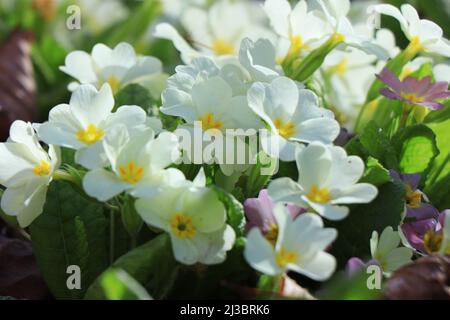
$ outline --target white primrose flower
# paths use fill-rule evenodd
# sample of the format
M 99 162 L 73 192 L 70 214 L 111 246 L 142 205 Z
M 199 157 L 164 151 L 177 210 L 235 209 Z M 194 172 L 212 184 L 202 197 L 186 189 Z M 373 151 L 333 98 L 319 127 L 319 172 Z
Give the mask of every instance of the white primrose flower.
M 112 49 L 103 44 L 96 44 L 93 48 L 91 54 L 83 51 L 74 51 L 68 54 L 65 60 L 65 65 L 60 67 L 60 70 L 71 76 L 78 81 L 69 85 L 71 91 L 75 90 L 79 84 L 90 84 L 99 89 L 103 84 L 108 83 L 111 87 L 114 93 L 128 84 L 137 82 L 148 86 L 159 81 L 162 76 L 162 63 L 156 58 L 148 56 L 137 57 L 133 47 L 127 43 L 119 43 L 116 47 Z
M 379 236 L 377 231 L 373 231 L 370 241 L 370 248 L 372 257 L 381 267 L 385 275 L 388 276 L 393 272 L 402 266 L 411 262 L 413 251 L 412 249 L 404 247 L 399 247 L 401 240 L 401 238 L 398 231 L 394 231 L 392 227 L 388 226 L 383 231 L 380 236 Z
M 20 121 L 16 121 L 11 125 L 10 132 L 10 137 L 6 143 L 0 143 L 0 184 L 6 187 L 1 200 L 1 208 L 7 215 L 17 216 L 17 220 L 22 229 L 28 226 L 42 213 L 48 186 L 52 180 L 53 174 L 60 166 L 61 157 L 59 148 L 50 145 L 48 151 L 45 151 L 39 143 L 35 132 L 31 124 Z
M 449 82 L 450 84 L 450 65 L 446 64 L 438 64 L 433 68 L 433 72 L 436 80 L 437 82 L 442 81 Z
M 169 16 L 167 17 L 179 19 L 183 12 L 189 8 L 194 7 L 198 7 L 202 8 L 207 6 L 208 2 L 208 0 L 185 0 L 181 1 L 177 0 L 162 0 L 162 3 L 164 15 Z
M 258 128 L 262 126 L 248 106 L 246 96 L 233 96 L 233 91 L 231 86 L 220 76 L 214 76 L 210 78 L 198 81 L 193 85 L 189 92 L 171 87 L 165 90 L 162 95 L 163 105 L 161 109 L 162 113 L 183 118 L 187 124 L 192 125 L 198 121 L 201 123 L 203 131 L 214 130 L 218 130 L 223 132 L 227 129 L 239 129 Z
M 327 35 L 328 29 L 327 22 L 313 12 L 308 11 L 308 3 L 304 0 L 299 1 L 293 9 L 287 0 L 265 0 L 264 9 L 271 23 L 271 26 L 279 37 L 278 50 L 279 61 L 284 60 L 288 55 L 303 56 L 323 43 L 325 35 Z
M 169 233 L 171 239 L 174 255 L 177 261 L 189 265 L 200 263 L 208 265 L 219 264 L 225 260 L 227 251 L 231 250 L 235 241 L 235 232 L 226 222 L 226 210 L 214 191 L 204 187 L 204 179 L 195 179 L 203 181 L 195 181 L 176 188 L 166 188 L 158 197 L 137 199 L 135 205 L 138 213 L 146 223 Z
M 340 123 L 348 128 L 352 128 L 359 112 L 361 106 L 365 101 L 367 93 L 372 83 L 375 79 L 376 68 L 373 64 L 374 60 L 372 56 L 356 48 L 349 48 L 346 51 L 334 50 L 327 56 L 317 75 L 320 80 L 326 84 L 325 96 L 330 107 L 336 113 Z
M 238 54 L 238 49 L 242 39 L 248 37 L 255 39 L 262 37 L 270 37 L 273 35 L 264 27 L 262 11 L 256 3 L 243 1 L 219 0 L 208 9 L 204 9 L 193 7 L 185 10 L 180 19 L 183 26 L 188 32 L 191 39 L 192 39 L 194 48 L 191 47 L 170 24 L 162 23 L 156 26 L 154 36 L 157 37 L 171 40 L 178 51 L 180 51 L 182 58 L 185 63 L 191 62 L 192 58 L 198 57 L 202 55 L 213 57 L 219 60 L 223 60 Z
M 274 209 L 274 213 L 278 226 L 278 232 L 275 245 L 263 236 L 259 228 L 255 228 L 251 229 L 247 236 L 247 240 L 244 253 L 244 257 L 253 268 L 265 274 L 274 276 L 283 274 L 290 270 L 304 275 L 314 280 L 321 281 L 328 279 L 332 274 L 336 267 L 336 260 L 332 255 L 324 251 L 337 237 L 337 230 L 323 227 L 323 220 L 318 216 L 311 213 L 302 214 L 293 220 L 292 216 L 287 211 L 283 204 L 278 203 Z
M 75 4 L 79 5 L 83 16 L 83 21 L 88 29 L 90 31 L 97 34 L 110 27 L 116 23 L 125 20 L 129 14 L 129 11 L 126 5 L 120 0 L 111 0 L 107 1 L 97 0 L 75 0 Z M 64 1 L 58 0 L 59 1 L 64 3 Z
M 114 98 L 110 87 L 107 83 L 98 91 L 90 84 L 80 85 L 73 93 L 69 104 L 61 104 L 53 108 L 50 112 L 48 121 L 36 127 L 41 140 L 48 144 L 52 144 L 77 150 L 75 157 L 76 162 L 89 169 L 100 167 L 107 165 L 107 158 L 103 149 L 102 140 L 110 134 L 112 128 L 120 123 L 131 129 L 137 130 L 143 128 L 147 122 L 147 116 L 144 110 L 137 106 L 125 106 L 119 107 L 115 113 L 111 112 L 114 106 Z
M 364 173 L 364 163 L 358 156 L 348 156 L 344 148 L 333 146 L 327 146 L 319 142 L 313 142 L 296 154 L 297 167 L 299 171 L 298 183 L 288 178 L 280 178 L 271 182 L 268 188 L 269 196 L 276 202 L 283 202 L 297 204 L 303 207 L 310 207 L 322 216 L 331 220 L 340 220 L 345 218 L 350 210 L 342 204 L 363 203 L 369 203 L 377 196 L 378 190 L 373 185 L 365 183 L 357 183 Z
M 323 108 L 319 108 L 318 98 L 312 91 L 304 89 L 299 89 L 294 81 L 284 77 L 278 77 L 269 84 L 259 83 L 255 83 L 248 92 L 248 100 L 250 108 L 266 123 L 270 130 L 269 134 L 261 137 L 261 142 L 263 150 L 273 157 L 279 158 L 284 161 L 291 161 L 295 160 L 295 152 L 299 142 L 303 142 L 310 143 L 315 141 L 319 141 L 329 145 L 336 139 L 339 134 L 340 128 L 332 112 Z
M 182 172 L 177 169 L 167 167 L 177 161 L 180 155 L 177 136 L 169 132 L 163 132 L 155 139 L 153 130 L 147 129 L 130 136 L 125 126 L 115 126 L 110 135 L 103 140 L 104 149 L 112 170 L 100 168 L 95 169 L 87 173 L 83 180 L 83 186 L 87 194 L 101 201 L 106 201 L 125 191 L 136 197 L 149 196 L 157 196 L 163 188 L 184 182 L 185 178 Z
M 277 62 L 276 49 L 269 39 L 259 39 L 255 42 L 248 38 L 245 38 L 241 44 L 239 54 L 239 61 L 241 65 L 248 73 L 250 77 L 248 82 L 258 81 L 263 82 L 269 82 L 275 78 L 284 74 L 282 67 Z
M 379 4 L 368 7 L 367 12 L 370 14 L 378 13 L 390 16 L 399 21 L 401 28 L 405 35 L 411 42 L 415 49 L 429 53 L 435 53 L 446 57 L 450 57 L 450 44 L 448 40 L 443 37 L 443 30 L 438 25 L 431 21 L 420 18 L 415 8 L 408 4 L 401 5 L 401 11 L 393 5 L 385 4 Z
M 311 9 L 328 22 L 328 33 L 327 37 L 333 37 L 336 41 L 341 42 L 351 47 L 355 47 L 369 54 L 373 54 L 380 59 L 385 60 L 389 59 L 389 52 L 370 37 L 354 28 L 347 16 L 350 10 L 350 0 L 313 0 L 311 3 Z

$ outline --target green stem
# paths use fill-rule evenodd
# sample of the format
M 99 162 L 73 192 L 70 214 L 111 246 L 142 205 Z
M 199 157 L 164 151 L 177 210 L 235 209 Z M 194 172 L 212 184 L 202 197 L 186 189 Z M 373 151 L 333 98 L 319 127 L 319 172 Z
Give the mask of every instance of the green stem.
M 405 103 L 403 109 L 403 110 L 400 121 L 399 125 L 399 129 L 403 129 L 405 127 L 410 114 L 413 109 L 412 106 L 409 105 Z
M 53 179 L 57 181 L 58 180 L 66 181 L 74 184 L 80 187 L 78 179 L 76 179 L 76 178 L 65 171 L 61 170 L 56 170 L 53 175 Z
M 110 210 L 110 235 L 109 233 L 110 239 L 110 250 L 109 255 L 110 265 L 112 265 L 114 261 L 115 255 L 114 248 L 115 250 L 115 223 L 114 210 Z

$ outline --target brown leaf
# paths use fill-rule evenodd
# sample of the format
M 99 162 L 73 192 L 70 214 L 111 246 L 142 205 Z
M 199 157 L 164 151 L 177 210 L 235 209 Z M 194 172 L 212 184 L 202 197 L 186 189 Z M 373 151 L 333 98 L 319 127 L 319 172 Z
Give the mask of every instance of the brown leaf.
M 409 300 L 450 299 L 450 256 L 440 256 L 439 255 L 420 258 L 412 263 L 405 266 L 396 271 L 387 282 L 384 292 L 385 298 L 393 300 L 404 299 Z
M 0 142 L 8 138 L 9 128 L 12 122 L 19 119 L 26 121 L 35 121 L 37 116 L 36 97 L 36 89 L 33 66 L 31 58 L 31 51 L 34 35 L 30 32 L 17 29 L 11 32 L 0 48 Z
M 31 244 L 27 241 L 17 239 L 13 239 L 0 235 L 0 296 L 10 296 L 21 299 L 44 299 L 49 296 L 47 288 L 40 274 L 34 257 L 32 251 Z

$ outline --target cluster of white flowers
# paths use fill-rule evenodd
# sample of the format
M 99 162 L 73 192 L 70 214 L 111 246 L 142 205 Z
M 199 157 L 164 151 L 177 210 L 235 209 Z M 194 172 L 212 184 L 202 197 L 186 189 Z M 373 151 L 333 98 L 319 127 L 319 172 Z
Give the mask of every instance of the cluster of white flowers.
M 248 232 L 244 256 L 255 270 L 271 275 L 280 275 L 291 269 L 316 280 L 326 280 L 336 269 L 335 257 L 325 251 L 338 235 L 335 229 L 324 228 L 322 218 L 341 221 L 350 213 L 347 205 L 371 202 L 378 194 L 377 188 L 367 183 L 358 183 L 364 172 L 364 163 L 359 157 L 347 155 L 344 149 L 333 144 L 340 132 L 340 126 L 334 114 L 304 82 L 303 73 L 332 87 L 326 94 L 338 98 L 336 108 L 354 118 L 354 105 L 362 103 L 375 72 L 377 59 L 386 59 L 399 53 L 393 35 L 385 30 L 368 30 L 367 26 L 353 26 L 349 19 L 350 4 L 349 0 L 302 0 L 293 8 L 287 0 L 266 0 L 263 6 L 245 2 L 221 0 L 207 9 L 197 6 L 180 9 L 180 18 L 192 41 L 192 46 L 168 23 L 156 26 L 155 36 L 172 40 L 184 62 L 167 81 L 160 112 L 179 121 L 178 129 L 191 132 L 199 122 L 201 132 L 214 139 L 223 134 L 229 140 L 228 130 L 255 130 L 261 149 L 250 151 L 255 156 L 260 153 L 284 162 L 296 161 L 299 176 L 297 182 L 286 176 L 269 182 L 268 192 L 275 205 L 276 231 L 269 240 L 257 227 Z M 200 150 L 185 148 L 176 133 L 166 131 L 159 119 L 150 117 L 142 107 L 133 105 L 115 106 L 114 94 L 132 82 L 148 86 L 162 73 L 162 63 L 154 57 L 138 57 L 130 44 L 120 43 L 114 49 L 97 43 L 90 54 L 82 51 L 70 52 L 61 70 L 77 80 L 68 88 L 73 91 L 69 104 L 56 105 L 50 112 L 48 121 L 41 124 L 14 123 L 9 141 L 0 145 L 0 184 L 6 187 L 0 207 L 8 214 L 17 216 L 21 227 L 27 227 L 42 213 L 48 185 L 60 176 L 60 147 L 76 150 L 75 162 L 87 170 L 81 184 L 86 194 L 102 202 L 107 202 L 124 193 L 134 198 L 136 210 L 145 223 L 170 235 L 175 258 L 185 264 L 215 264 L 223 262 L 235 243 L 235 231 L 227 223 L 226 210 L 215 191 L 207 187 L 203 169 L 192 182 L 174 164 Z M 442 30 L 430 22 L 419 19 L 412 7 L 404 6 L 401 12 L 388 5 L 375 5 L 370 11 L 391 15 L 400 21 L 402 28 L 417 49 L 450 56 L 450 46 L 442 38 Z M 225 176 L 247 174 L 252 162 L 225 165 L 219 158 L 231 150 L 216 150 L 213 161 L 204 161 L 204 165 L 218 164 Z M 287 212 L 286 204 L 295 204 L 306 212 L 295 218 Z M 308 60 L 312 52 L 323 54 L 320 64 L 308 74 L 315 62 Z M 49 146 L 45 150 L 38 141 Z M 208 146 L 202 144 L 200 153 Z M 264 11 L 268 19 L 264 22 Z

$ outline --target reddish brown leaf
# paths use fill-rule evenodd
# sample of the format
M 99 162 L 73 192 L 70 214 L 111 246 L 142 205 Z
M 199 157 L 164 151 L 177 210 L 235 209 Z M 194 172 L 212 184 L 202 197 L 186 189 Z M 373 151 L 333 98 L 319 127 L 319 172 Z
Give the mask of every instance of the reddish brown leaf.
M 48 290 L 38 270 L 35 259 L 32 252 L 31 244 L 27 241 L 8 238 L 0 235 L 0 296 L 10 296 L 21 299 L 46 299 L 49 295 Z
M 450 300 L 450 256 L 436 256 L 438 255 L 421 258 L 397 270 L 387 282 L 384 292 L 384 296 L 388 299 L 396 300 L 401 299 L 414 300 L 443 299 Z
M 20 119 L 26 121 L 35 121 L 37 116 L 36 97 L 36 87 L 34 77 L 34 72 L 31 57 L 31 51 L 33 39 L 33 33 L 17 29 L 11 33 L 0 47 L 0 141 L 5 140 L 8 136 L 10 124 L 14 121 Z

